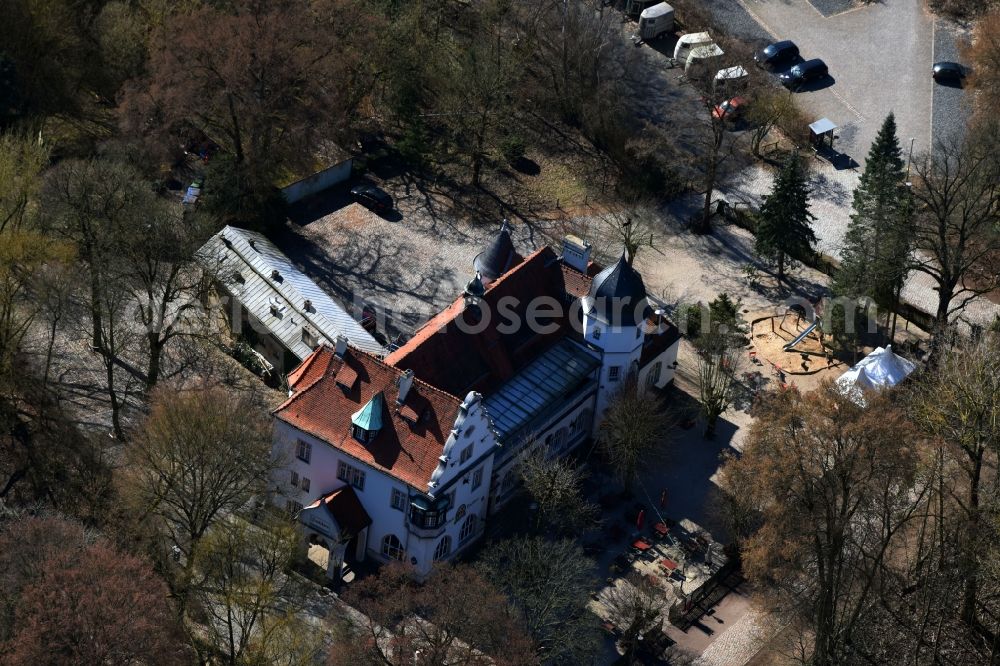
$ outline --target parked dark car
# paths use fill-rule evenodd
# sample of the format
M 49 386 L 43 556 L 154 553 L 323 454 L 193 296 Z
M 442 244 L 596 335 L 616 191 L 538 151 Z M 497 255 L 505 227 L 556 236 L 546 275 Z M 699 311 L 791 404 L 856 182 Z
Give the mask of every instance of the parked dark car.
M 829 75 L 827 65 L 820 59 L 812 59 L 794 66 L 787 72 L 779 75 L 782 84 L 786 87 L 793 90 L 798 90 L 808 83 L 825 78 Z
M 932 76 L 936 82 L 951 82 L 960 83 L 965 76 L 965 71 L 962 65 L 958 63 L 947 61 L 943 61 L 934 63 Z
M 772 67 L 783 62 L 793 62 L 799 58 L 799 49 L 791 40 L 783 40 L 771 44 L 755 54 L 754 57 L 755 62 L 759 65 Z
M 390 195 L 377 187 L 365 184 L 360 184 L 351 188 L 350 193 L 352 199 L 368 208 L 377 212 L 385 212 L 393 209 L 393 201 Z

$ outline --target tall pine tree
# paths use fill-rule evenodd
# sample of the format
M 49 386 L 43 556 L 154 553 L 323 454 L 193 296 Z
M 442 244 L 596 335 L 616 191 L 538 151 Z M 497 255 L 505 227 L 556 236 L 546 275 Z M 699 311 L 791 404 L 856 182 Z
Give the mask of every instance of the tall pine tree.
M 864 172 L 854 193 L 853 205 L 854 209 L 845 237 L 841 265 L 835 277 L 833 288 L 836 295 L 854 298 L 870 297 L 881 306 L 895 310 L 907 271 L 911 234 L 908 228 L 912 206 L 908 192 L 904 185 L 904 165 L 897 137 L 894 115 L 890 113 L 886 118 L 870 150 Z
M 785 265 L 787 257 L 803 259 L 814 253 L 814 245 L 817 239 L 809 223 L 814 217 L 809 211 L 809 190 L 798 155 L 794 153 L 784 164 L 775 181 L 772 193 L 768 195 L 760 210 L 756 232 L 755 250 L 760 256 L 775 260 L 777 264 L 779 285 L 785 277 Z

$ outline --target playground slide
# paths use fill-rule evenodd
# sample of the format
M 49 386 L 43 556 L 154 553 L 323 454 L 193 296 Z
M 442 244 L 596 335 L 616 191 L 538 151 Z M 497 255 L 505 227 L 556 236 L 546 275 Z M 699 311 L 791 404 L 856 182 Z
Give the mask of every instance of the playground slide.
M 793 340 L 783 346 L 783 351 L 789 351 L 791 350 L 805 339 L 808 335 L 819 324 L 815 322 L 809 326 Z

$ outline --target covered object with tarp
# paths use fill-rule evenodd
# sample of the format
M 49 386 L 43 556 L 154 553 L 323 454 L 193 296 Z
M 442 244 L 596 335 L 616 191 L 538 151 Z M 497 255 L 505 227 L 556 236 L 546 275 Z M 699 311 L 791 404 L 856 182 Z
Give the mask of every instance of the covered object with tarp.
M 867 392 L 895 386 L 902 381 L 915 370 L 916 366 L 913 362 L 895 354 L 890 345 L 884 348 L 878 347 L 861 361 L 847 371 L 836 380 L 838 388 L 844 393 L 860 404 L 864 403 L 863 395 Z

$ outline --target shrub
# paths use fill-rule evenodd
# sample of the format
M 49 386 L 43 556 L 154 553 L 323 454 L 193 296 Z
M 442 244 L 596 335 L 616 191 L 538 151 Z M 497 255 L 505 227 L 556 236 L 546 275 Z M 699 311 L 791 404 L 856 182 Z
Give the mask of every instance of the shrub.
M 508 164 L 514 164 L 524 157 L 526 149 L 526 144 L 524 139 L 518 134 L 509 134 L 500 142 L 499 149 L 500 153 Z

